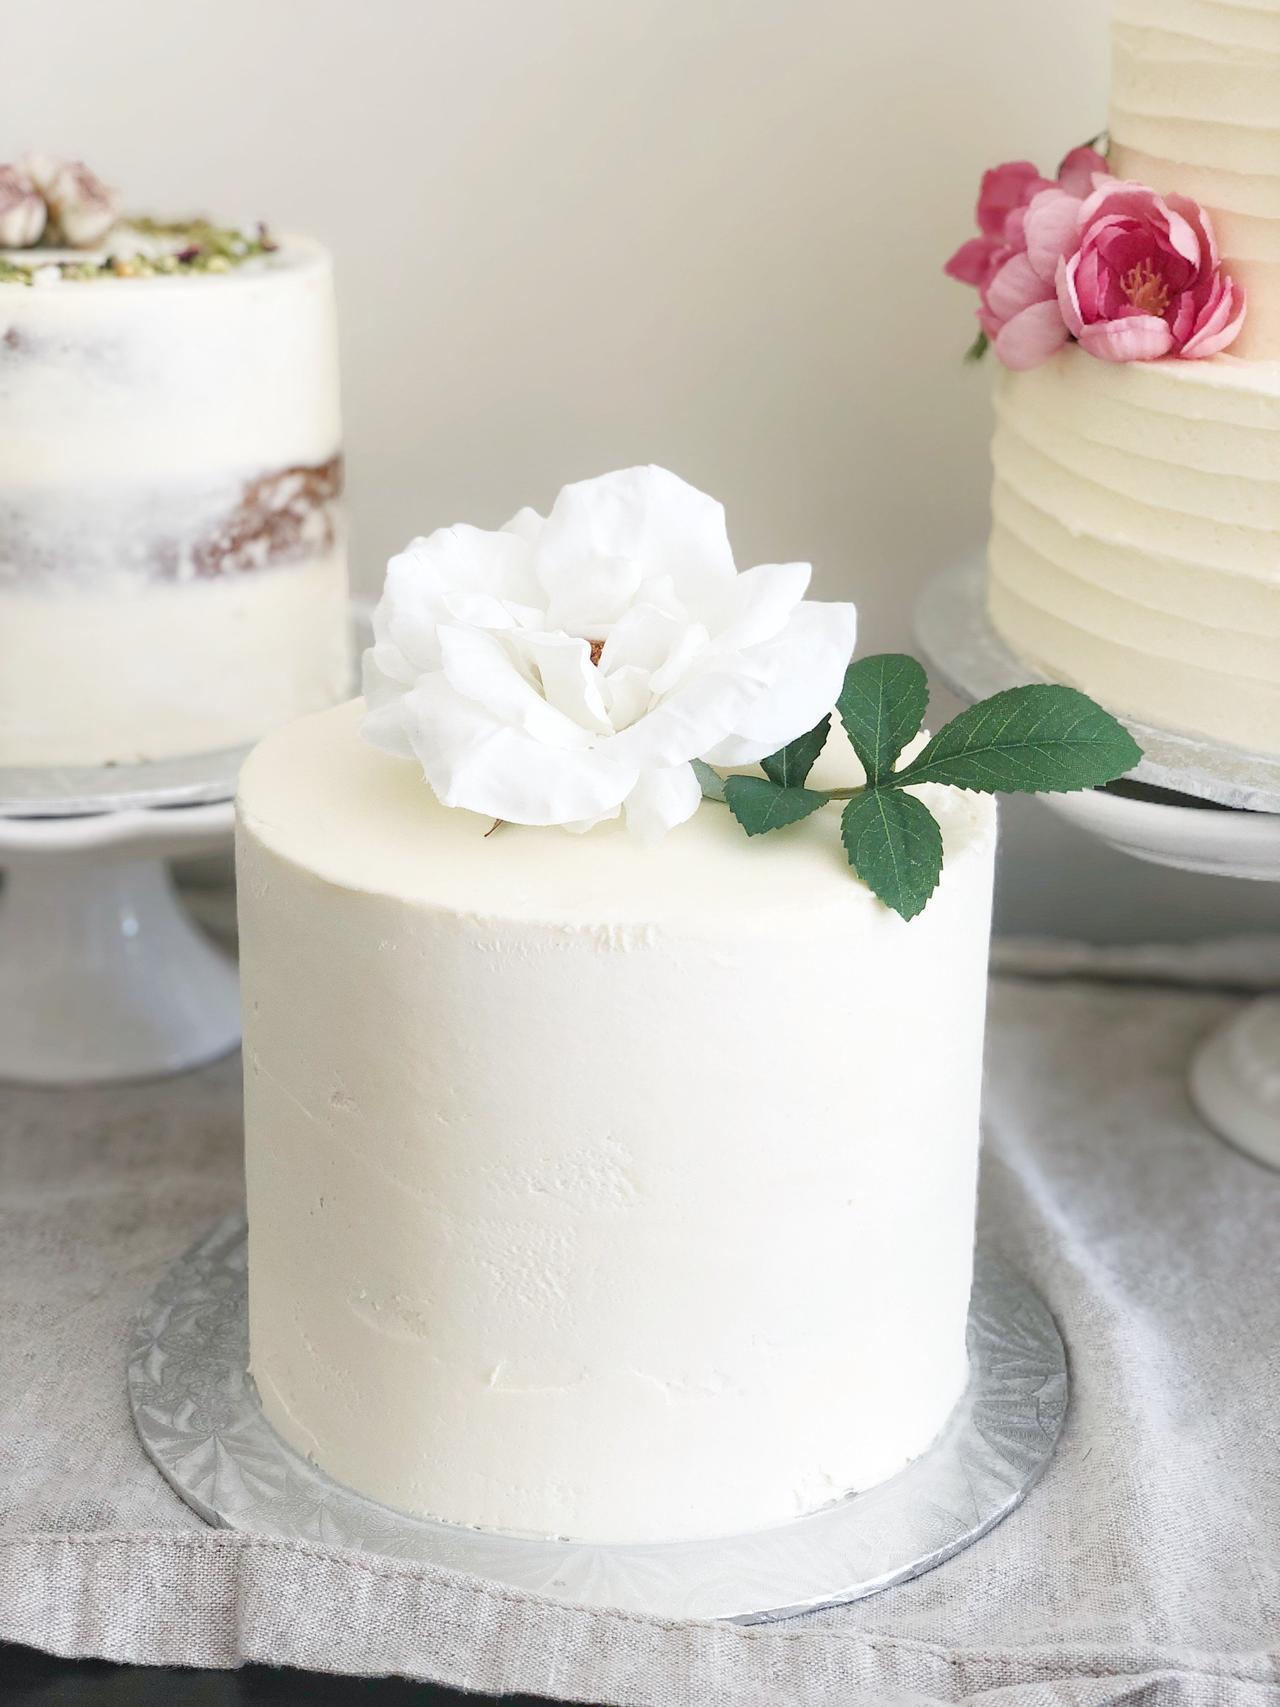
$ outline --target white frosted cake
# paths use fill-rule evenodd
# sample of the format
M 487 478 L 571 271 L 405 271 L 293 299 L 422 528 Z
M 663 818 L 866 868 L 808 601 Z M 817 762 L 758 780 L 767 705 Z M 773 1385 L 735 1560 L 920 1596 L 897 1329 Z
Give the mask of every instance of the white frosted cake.
M 335 315 L 330 262 L 321 247 L 303 238 L 265 239 L 197 224 L 116 223 L 81 247 L 20 247 L 0 252 L 0 766 L 126 763 L 242 745 L 289 718 L 333 703 L 350 691 Z M 14 168 L 0 169 L 0 230 L 6 229 L 5 195 L 14 196 Z
M 937 1437 L 964 1388 L 995 814 L 990 798 L 907 778 L 892 768 L 925 712 L 925 678 L 910 659 L 850 661 L 853 607 L 806 601 L 807 564 L 735 570 L 720 506 L 660 469 L 637 469 L 564 488 L 547 519 L 523 510 L 501 531 L 443 528 L 393 561 L 365 667 L 367 699 L 304 719 L 264 740 L 242 771 L 238 838 L 245 1056 L 251 1370 L 267 1417 L 284 1439 L 346 1485 L 405 1511 L 477 1528 L 617 1543 L 714 1537 L 783 1522 L 893 1475 Z M 840 694 L 843 726 L 881 778 L 868 789 L 849 740 L 828 714 Z M 909 829 L 883 861 L 885 825 Z
M 1165 260 L 1186 234 L 1174 213 L 1190 197 L 1211 219 L 1226 276 L 1247 305 L 1237 334 L 1214 354 L 1213 343 L 1180 348 L 1175 274 L 1136 250 L 1117 265 L 1112 313 L 1166 316 L 1176 348 L 1156 359 L 1129 359 L 1123 346 L 1072 342 L 1031 371 L 1002 372 L 997 385 L 989 607 L 995 626 L 1014 651 L 1054 679 L 1073 684 L 1117 710 L 1157 726 L 1206 736 L 1259 753 L 1280 754 L 1280 0 L 1119 0 L 1113 35 L 1113 91 L 1107 171 L 1172 199 L 1158 216 L 1173 231 Z M 1017 276 L 1007 272 L 1003 285 L 986 281 L 984 301 L 1001 323 Z
M 719 1535 L 785 1520 L 892 1475 L 937 1436 L 964 1385 L 995 813 L 989 797 L 922 788 L 942 828 L 946 865 L 923 915 L 906 923 L 852 878 L 828 811 L 750 846 L 724 809 L 708 805 L 653 848 L 612 822 L 581 836 L 504 824 L 436 802 L 415 768 L 360 741 L 361 706 L 352 703 L 275 733 L 249 759 L 241 780 L 239 859 L 245 1046 L 252 1370 L 267 1416 L 286 1440 L 345 1483 L 394 1506 L 468 1526 L 620 1542 Z M 848 746 L 823 762 L 845 782 L 858 774 Z

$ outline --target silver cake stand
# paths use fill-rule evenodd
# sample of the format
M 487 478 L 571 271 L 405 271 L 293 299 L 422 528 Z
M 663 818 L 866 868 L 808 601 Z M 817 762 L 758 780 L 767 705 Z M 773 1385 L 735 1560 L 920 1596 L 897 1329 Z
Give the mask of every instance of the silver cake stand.
M 1146 757 L 1122 784 L 1080 793 L 1040 797 L 1046 807 L 1119 851 L 1151 863 L 1211 875 L 1280 883 L 1280 760 L 1157 729 L 1124 718 Z M 1188 1070 L 1191 1095 L 1207 1124 L 1222 1137 L 1269 1167 L 1280 1169 L 1280 997 L 1255 1000 L 1209 1036 L 1194 1053 Z M 985 561 L 976 555 L 927 582 L 916 607 L 916 633 L 921 648 L 953 691 L 973 701 L 1019 683 L 1045 679 L 1013 655 L 996 633 L 985 611 Z
M 172 1487 L 210 1524 L 432 1564 L 575 1605 L 617 1608 L 659 1617 L 764 1621 L 868 1596 L 932 1569 L 982 1536 L 1018 1505 L 1049 1460 L 1062 1425 L 1067 1399 L 1066 1356 L 1050 1312 L 1017 1276 L 991 1260 L 979 1260 L 969 1320 L 970 1382 L 942 1436 L 923 1457 L 877 1488 L 776 1528 L 704 1542 L 611 1546 L 509 1536 L 410 1517 L 350 1492 L 281 1442 L 263 1416 L 247 1371 L 246 1234 L 242 1215 L 227 1217 L 174 1266 L 140 1313 L 130 1352 L 128 1376 L 133 1415 L 143 1445 Z

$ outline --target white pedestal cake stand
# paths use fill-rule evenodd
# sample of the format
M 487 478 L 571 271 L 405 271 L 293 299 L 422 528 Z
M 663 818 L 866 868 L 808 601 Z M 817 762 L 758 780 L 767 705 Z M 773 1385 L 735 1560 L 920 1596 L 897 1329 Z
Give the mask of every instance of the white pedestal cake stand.
M 178 1072 L 229 1051 L 239 1040 L 238 988 L 234 965 L 191 921 L 176 896 L 166 860 L 216 850 L 230 841 L 233 819 L 232 795 L 242 751 L 159 764 L 72 771 L 0 770 L 0 865 L 6 877 L 0 896 L 0 1078 L 46 1084 L 78 1084 Z
M 1205 874 L 1280 883 L 1280 761 L 1124 720 L 1145 752 L 1144 760 L 1123 784 L 1079 794 L 1043 796 L 1044 805 L 1121 852 L 1152 863 Z M 1193 1056 L 1189 1074 L 1191 1094 L 1207 1124 L 1221 1136 L 1262 1163 L 1280 1170 L 1280 997 L 1259 999 L 1210 1035 Z M 935 576 L 924 588 L 915 610 L 918 644 L 954 692 L 972 701 L 1023 682 L 1045 679 L 1009 652 L 985 615 L 984 562 L 977 556 Z

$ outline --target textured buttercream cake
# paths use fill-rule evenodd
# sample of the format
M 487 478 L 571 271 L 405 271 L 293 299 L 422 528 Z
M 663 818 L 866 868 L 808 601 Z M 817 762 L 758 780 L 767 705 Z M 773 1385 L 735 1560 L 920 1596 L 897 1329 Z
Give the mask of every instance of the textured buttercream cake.
M 1120 0 L 1113 36 L 1114 75 L 1108 166 L 1114 174 L 1201 201 L 1213 218 L 1227 271 L 1248 293 L 1242 333 L 1228 351 L 1205 360 L 1101 361 L 1072 344 L 1033 372 L 1004 372 L 998 377 L 989 599 L 992 620 L 1013 649 L 1050 676 L 1091 692 L 1113 709 L 1165 728 L 1206 736 L 1256 752 L 1280 754 L 1280 1 Z
M 604 1542 L 723 1535 L 785 1520 L 890 1476 L 935 1439 L 965 1385 L 983 1021 L 995 826 L 990 798 L 927 785 L 918 791 L 940 823 L 946 859 L 940 885 L 922 915 L 907 924 L 850 875 L 832 808 L 750 844 L 724 807 L 707 804 L 656 846 L 643 846 L 615 820 L 584 835 L 505 824 L 436 801 L 414 766 L 361 742 L 359 703 L 303 719 L 261 743 L 242 772 L 238 840 L 245 1037 L 251 1368 L 267 1416 L 286 1440 L 344 1483 L 391 1505 L 463 1525 Z M 854 780 L 857 761 L 837 736 L 814 778 Z
M 126 763 L 241 745 L 290 717 L 333 703 L 350 691 L 335 314 L 329 257 L 302 237 L 268 245 L 202 226 L 161 228 L 117 225 L 95 249 L 15 249 L 0 255 L 0 766 Z

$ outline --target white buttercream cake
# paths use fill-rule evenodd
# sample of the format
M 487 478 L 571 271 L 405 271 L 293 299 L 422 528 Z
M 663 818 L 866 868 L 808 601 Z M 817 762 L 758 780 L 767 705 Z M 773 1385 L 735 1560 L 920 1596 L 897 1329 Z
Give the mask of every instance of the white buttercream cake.
M 1119 0 L 1113 37 L 1114 76 L 1108 163 L 1112 173 L 1201 201 L 1212 216 L 1227 270 L 1248 292 L 1243 330 L 1229 351 L 1204 360 L 1101 362 L 1074 344 L 1034 371 L 999 375 L 989 601 L 992 620 L 1013 649 L 1053 678 L 1081 687 L 1118 712 L 1267 754 L 1280 753 L 1280 0 L 1230 6 L 1214 0 Z
M 273 246 L 201 225 L 157 228 L 119 225 L 92 250 L 20 249 L 0 253 L 0 766 L 126 763 L 242 745 L 288 718 L 334 703 L 350 692 L 335 313 L 329 257 L 309 239 L 287 238 Z
M 991 798 L 928 785 L 919 790 L 941 825 L 946 860 L 939 888 L 920 917 L 907 924 L 850 875 L 833 808 L 749 844 L 725 808 L 709 803 L 653 847 L 611 821 L 584 835 L 506 824 L 436 801 L 417 768 L 361 741 L 359 702 L 301 720 L 262 742 L 243 770 L 239 815 L 252 1371 L 266 1414 L 283 1438 L 345 1484 L 390 1505 L 464 1526 L 619 1543 L 714 1536 L 785 1521 L 894 1474 L 936 1438 L 964 1387 L 995 813 Z M 814 776 L 825 786 L 858 779 L 856 759 L 837 735 Z

